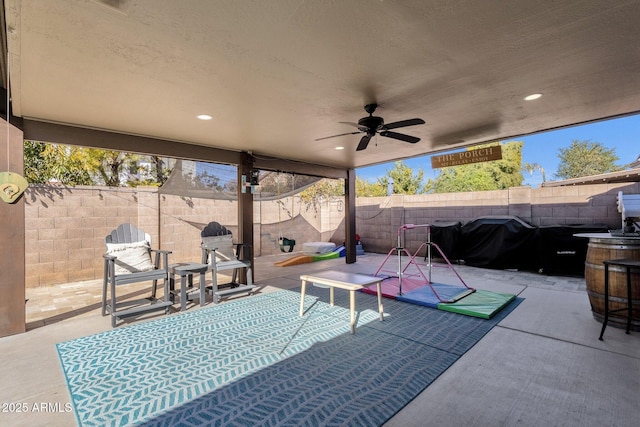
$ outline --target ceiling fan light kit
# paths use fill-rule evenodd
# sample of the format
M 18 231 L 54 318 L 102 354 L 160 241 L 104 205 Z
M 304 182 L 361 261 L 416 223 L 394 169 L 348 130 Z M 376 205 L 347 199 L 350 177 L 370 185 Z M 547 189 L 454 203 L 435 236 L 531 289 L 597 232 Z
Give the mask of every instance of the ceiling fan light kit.
M 315 139 L 317 141 L 341 136 L 364 133 L 355 151 L 361 151 L 366 149 L 372 137 L 378 134 L 381 136 L 396 139 L 405 142 L 414 144 L 421 140 L 420 138 L 396 132 L 390 130 L 409 126 L 425 124 L 424 119 L 416 118 L 389 123 L 385 125 L 383 117 L 373 116 L 373 114 L 379 105 L 372 103 L 364 106 L 365 111 L 370 115 L 360 119 L 358 123 L 348 122 L 339 122 L 358 128 L 358 132 L 351 132 Z

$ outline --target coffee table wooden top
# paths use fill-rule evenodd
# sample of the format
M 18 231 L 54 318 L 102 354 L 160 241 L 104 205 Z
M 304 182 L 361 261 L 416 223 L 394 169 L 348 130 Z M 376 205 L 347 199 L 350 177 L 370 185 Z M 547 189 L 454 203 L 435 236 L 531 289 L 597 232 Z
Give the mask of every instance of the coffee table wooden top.
M 299 279 L 309 282 L 316 282 L 344 289 L 360 289 L 360 288 L 381 282 L 384 278 L 355 273 L 329 270 L 308 275 L 301 275 Z

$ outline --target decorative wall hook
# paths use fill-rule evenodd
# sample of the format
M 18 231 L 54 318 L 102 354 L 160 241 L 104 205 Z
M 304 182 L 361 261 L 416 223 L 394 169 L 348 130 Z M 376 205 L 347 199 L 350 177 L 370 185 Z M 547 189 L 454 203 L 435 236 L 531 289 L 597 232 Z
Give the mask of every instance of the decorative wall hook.
M 28 183 L 25 178 L 18 174 L 10 172 L 0 172 L 0 199 L 7 203 L 13 203 L 17 201 L 26 189 L 28 187 Z

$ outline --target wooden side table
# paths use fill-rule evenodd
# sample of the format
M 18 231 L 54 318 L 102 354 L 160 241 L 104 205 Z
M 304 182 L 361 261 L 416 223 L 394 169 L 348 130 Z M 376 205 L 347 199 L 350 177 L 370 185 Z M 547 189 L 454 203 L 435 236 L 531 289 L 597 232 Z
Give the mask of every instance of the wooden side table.
M 630 259 L 615 259 L 603 261 L 605 267 L 604 276 L 605 274 L 604 287 L 604 318 L 599 340 L 603 340 L 603 335 L 609 319 L 609 314 L 614 312 L 627 311 L 627 317 L 626 334 L 630 334 L 630 329 L 633 311 L 631 284 L 631 269 L 640 269 L 640 260 Z M 626 271 L 627 299 L 627 307 L 613 310 L 609 309 L 609 266 L 617 266 L 624 267 Z
M 192 263 L 181 263 L 169 265 L 169 271 L 171 299 L 173 300 L 173 295 L 178 292 L 175 289 L 175 275 L 180 275 L 180 295 L 181 311 L 186 311 L 186 302 L 193 292 L 189 295 L 187 293 L 187 279 L 189 283 L 193 283 L 193 275 L 198 273 L 200 277 L 198 298 L 200 302 L 200 306 L 204 306 L 206 297 L 205 274 L 209 268 L 208 264 Z

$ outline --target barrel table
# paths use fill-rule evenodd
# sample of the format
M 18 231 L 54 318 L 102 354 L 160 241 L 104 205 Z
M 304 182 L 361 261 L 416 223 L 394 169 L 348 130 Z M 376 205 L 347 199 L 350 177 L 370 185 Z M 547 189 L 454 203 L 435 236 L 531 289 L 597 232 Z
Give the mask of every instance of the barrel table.
M 604 290 L 605 274 L 604 261 L 619 259 L 625 259 L 640 260 L 640 237 L 623 237 L 613 236 L 609 233 L 583 233 L 574 235 L 578 237 L 584 237 L 589 239 L 588 247 L 585 264 L 585 279 L 587 291 L 594 318 L 600 322 L 604 320 L 605 306 Z M 627 270 L 623 267 L 611 265 L 609 269 L 609 306 L 610 310 L 622 309 L 626 307 L 628 302 L 627 293 Z M 640 273 L 636 270 L 631 272 L 631 296 L 633 308 L 631 323 L 631 330 L 640 332 Z M 626 317 L 617 317 L 609 317 L 608 325 L 619 328 L 626 328 L 627 324 Z

